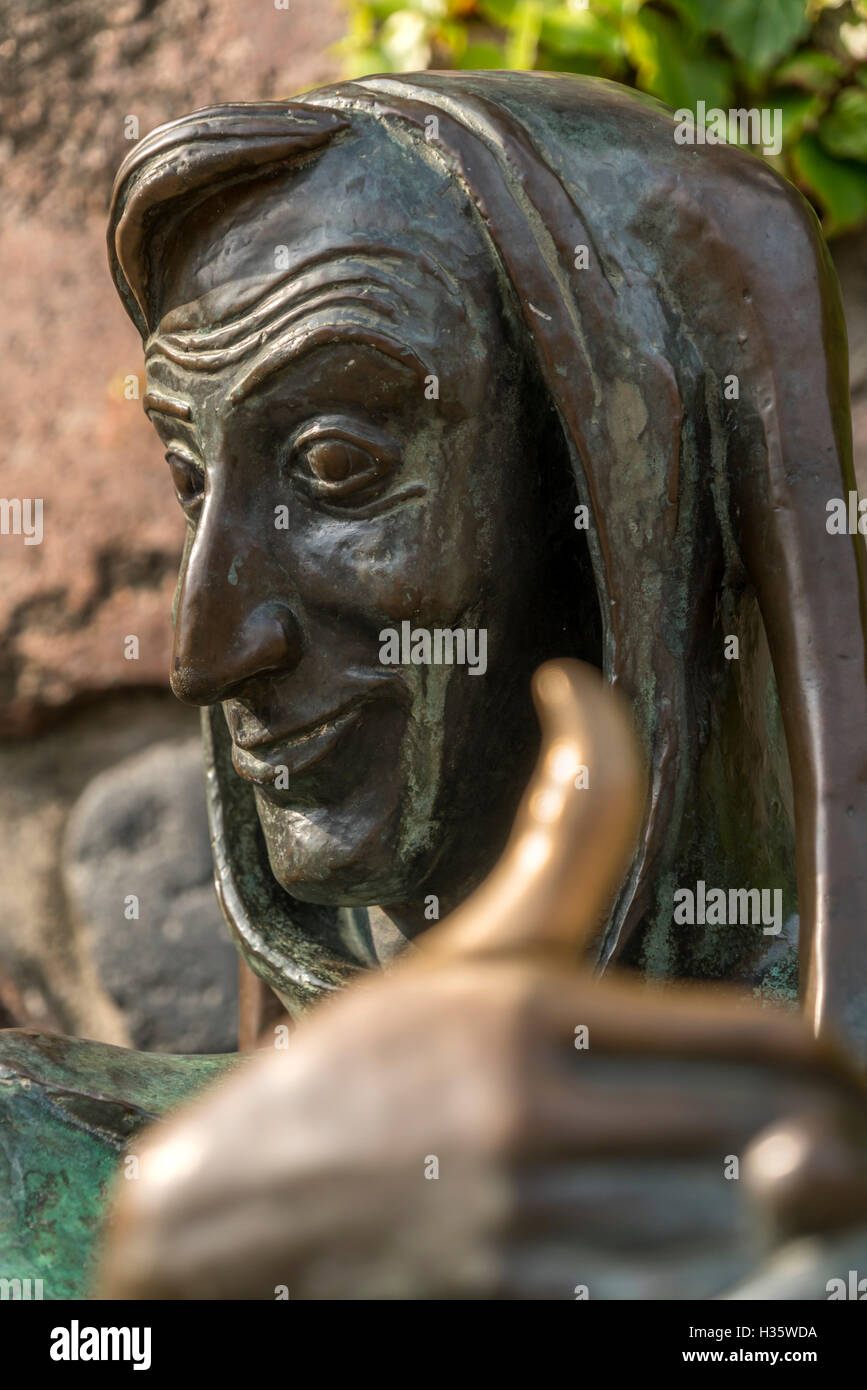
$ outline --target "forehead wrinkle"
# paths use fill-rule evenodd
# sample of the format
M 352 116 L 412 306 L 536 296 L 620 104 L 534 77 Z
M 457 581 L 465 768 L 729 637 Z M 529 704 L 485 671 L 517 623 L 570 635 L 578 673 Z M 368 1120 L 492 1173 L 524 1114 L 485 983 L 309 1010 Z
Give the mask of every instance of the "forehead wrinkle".
M 154 413 L 160 416 L 188 423 L 192 421 L 192 410 L 189 403 L 177 397 L 170 395 L 156 387 L 147 391 L 142 402 L 145 413 L 149 415 Z
M 369 306 L 389 319 L 397 318 L 397 309 L 386 296 L 390 295 L 400 303 L 402 298 L 390 285 L 379 285 L 379 297 L 370 292 L 369 281 L 365 281 L 358 292 L 353 292 L 353 282 L 348 281 L 338 288 L 313 291 L 294 307 L 264 321 L 257 321 L 245 337 L 221 349 L 211 350 L 178 347 L 173 336 L 154 336 L 145 355 L 148 361 L 158 356 L 194 371 L 214 372 L 249 358 L 269 339 L 273 340 L 275 334 L 282 334 L 300 319 L 343 305 Z M 404 311 L 410 307 L 403 301 Z
M 254 345 L 256 332 L 272 324 L 274 320 L 286 318 L 299 306 L 316 293 L 324 294 L 338 284 L 357 283 L 364 295 L 368 281 L 404 301 L 419 288 L 418 279 L 401 273 L 402 262 L 434 278 L 457 305 L 463 308 L 463 296 L 459 284 L 439 259 L 415 251 L 411 257 L 398 248 L 335 248 L 307 257 L 275 283 L 273 276 L 228 283 L 185 305 L 176 307 L 165 316 L 147 343 L 146 353 L 158 342 L 170 349 L 170 353 L 194 353 L 202 357 L 209 352 L 224 349 L 245 338 Z M 209 325 L 206 320 L 212 305 L 218 320 Z M 233 309 L 240 303 L 241 311 L 222 317 L 223 308 Z
M 422 382 L 434 370 L 410 344 L 402 339 L 387 325 L 383 327 L 381 318 L 369 312 L 362 315 L 357 310 L 341 321 L 330 320 L 318 323 L 314 319 L 301 327 L 294 326 L 281 336 L 267 344 L 229 388 L 228 397 L 232 403 L 239 402 L 260 386 L 267 378 L 290 362 L 298 359 L 321 347 L 351 343 L 376 349 L 413 371 Z

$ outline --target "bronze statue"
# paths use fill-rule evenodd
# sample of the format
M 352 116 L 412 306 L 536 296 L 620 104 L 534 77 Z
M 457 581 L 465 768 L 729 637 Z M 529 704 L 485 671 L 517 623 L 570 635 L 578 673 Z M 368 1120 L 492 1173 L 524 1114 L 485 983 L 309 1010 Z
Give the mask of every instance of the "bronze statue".
M 101 1288 L 130 1297 L 353 1296 L 680 1297 L 757 1289 L 757 1296 L 819 1296 L 867 1221 L 867 975 L 863 876 L 865 679 L 862 540 L 826 529 L 827 503 L 853 489 L 842 309 L 814 217 L 797 193 L 751 156 L 727 147 L 677 145 L 668 109 L 606 82 L 548 74 L 424 74 L 340 84 L 289 102 L 211 108 L 156 130 L 137 145 L 118 174 L 108 234 L 113 277 L 146 345 L 147 410 L 159 433 L 189 529 L 176 600 L 172 685 L 178 697 L 202 705 L 218 892 L 243 957 L 295 1018 L 334 990 L 274 1056 L 256 1060 L 142 1149 L 141 1179 L 125 1184 Z M 602 694 L 568 662 L 543 668 L 538 697 L 556 726 L 557 682 L 600 735 L 536 847 L 560 867 L 533 887 L 533 863 L 504 848 L 538 749 L 530 676 L 551 657 L 588 662 L 630 700 L 647 766 L 646 794 L 606 797 L 604 763 L 629 746 Z M 544 817 L 553 739 L 517 823 Z M 803 1287 L 775 1260 L 805 1236 L 816 1240 Z M 748 1223 L 730 1159 L 743 1159 L 764 1226 Z M 674 907 L 688 892 L 702 907 L 685 925 Z M 584 955 L 563 938 L 580 925 Z

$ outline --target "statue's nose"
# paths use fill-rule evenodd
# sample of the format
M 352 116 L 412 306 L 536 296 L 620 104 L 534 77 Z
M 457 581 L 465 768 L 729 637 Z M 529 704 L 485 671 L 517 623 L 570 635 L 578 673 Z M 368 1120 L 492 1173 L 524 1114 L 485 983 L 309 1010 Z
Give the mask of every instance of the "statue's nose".
M 187 704 L 208 705 L 225 700 L 241 690 L 246 683 L 269 672 L 290 671 L 298 664 L 302 648 L 301 630 L 290 602 L 262 593 L 263 587 L 274 588 L 257 569 L 252 556 L 241 565 L 233 559 L 229 568 L 205 564 L 194 548 L 182 584 L 176 615 L 171 684 L 174 694 Z

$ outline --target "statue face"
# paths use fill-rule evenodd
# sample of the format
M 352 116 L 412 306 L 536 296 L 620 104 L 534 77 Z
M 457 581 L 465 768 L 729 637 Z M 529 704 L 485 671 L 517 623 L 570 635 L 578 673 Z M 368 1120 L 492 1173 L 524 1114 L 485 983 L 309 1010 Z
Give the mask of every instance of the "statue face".
M 425 894 L 436 893 L 445 911 L 484 873 L 499 850 L 534 754 L 535 726 L 529 703 L 530 672 L 546 655 L 572 653 L 561 608 L 563 539 L 574 535 L 568 497 L 554 498 L 556 420 L 541 391 L 533 389 L 483 236 L 447 176 L 379 133 L 347 137 L 305 167 L 264 182 L 218 193 L 186 218 L 162 272 L 164 314 L 148 353 L 148 410 L 158 430 L 192 531 L 180 579 L 172 675 L 174 693 L 193 704 L 221 703 L 233 742 L 234 770 L 252 784 L 274 876 L 294 897 L 313 902 L 398 905 L 421 921 Z M 439 662 L 388 662 L 385 643 L 412 633 L 437 631 L 463 632 L 474 665 Z

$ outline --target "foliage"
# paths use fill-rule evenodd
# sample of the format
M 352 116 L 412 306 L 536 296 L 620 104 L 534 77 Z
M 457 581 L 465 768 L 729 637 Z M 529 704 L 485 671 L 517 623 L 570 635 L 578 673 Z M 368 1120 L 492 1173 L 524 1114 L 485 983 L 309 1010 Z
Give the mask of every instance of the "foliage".
M 867 0 L 349 0 L 349 32 L 340 46 L 349 76 L 435 68 L 534 69 L 592 74 L 638 87 L 676 108 L 723 107 L 780 109 L 783 138 L 781 153 L 764 157 L 802 189 L 819 211 L 826 235 L 832 236 L 867 225 Z

